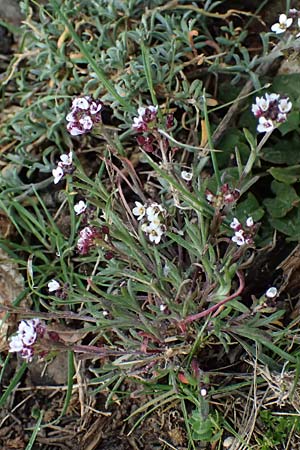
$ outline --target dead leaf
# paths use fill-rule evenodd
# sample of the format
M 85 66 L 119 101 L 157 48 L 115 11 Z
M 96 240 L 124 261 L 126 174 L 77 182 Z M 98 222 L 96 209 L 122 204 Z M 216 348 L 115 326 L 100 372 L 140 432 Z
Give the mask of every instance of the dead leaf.
M 17 298 L 24 288 L 24 280 L 23 276 L 19 273 L 17 265 L 11 261 L 10 257 L 0 248 L 0 305 L 2 304 L 7 306 L 11 306 L 12 302 Z M 2 311 L 0 314 L 0 352 L 7 348 L 7 335 L 8 325 L 7 321 L 2 322 L 6 315 L 6 312 Z

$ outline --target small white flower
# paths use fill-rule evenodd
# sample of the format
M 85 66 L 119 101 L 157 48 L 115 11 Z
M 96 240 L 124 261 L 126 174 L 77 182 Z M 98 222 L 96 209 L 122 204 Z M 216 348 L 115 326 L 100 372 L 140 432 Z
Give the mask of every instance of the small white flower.
M 30 346 L 31 345 L 35 342 L 37 336 L 34 323 L 30 320 L 22 320 L 19 325 L 18 330 L 18 334 L 22 340 L 23 344 Z
M 142 118 L 143 115 L 144 117 L 146 110 L 146 108 L 144 107 L 139 107 L 137 113 L 138 111 L 139 118 L 143 119 Z
M 210 203 L 211 203 L 213 202 L 215 197 L 214 194 L 211 193 L 211 192 L 207 192 L 205 196 L 206 196 L 206 200 Z
M 276 119 L 278 123 L 282 123 L 286 121 L 287 119 L 287 115 L 283 113 L 278 113 L 277 117 Z
M 60 156 L 60 160 L 59 165 L 70 165 L 72 164 L 73 156 L 72 151 L 71 151 L 67 154 L 63 154 Z
M 74 210 L 76 214 L 77 215 L 78 215 L 82 213 L 86 210 L 87 206 L 87 204 L 82 200 L 81 200 L 76 204 L 74 206 Z
M 23 348 L 24 345 L 19 334 L 16 334 L 10 338 L 9 347 L 9 352 L 20 352 Z
M 258 106 L 260 110 L 264 111 L 264 112 L 268 110 L 269 106 L 269 99 L 266 95 L 266 98 L 262 97 L 256 97 L 256 105 Z
M 90 113 L 94 115 L 94 114 L 98 113 L 101 109 L 102 108 L 102 104 L 100 103 L 92 102 L 90 106 Z
M 161 228 L 155 226 L 151 228 L 151 230 L 149 229 L 148 235 L 150 242 L 155 242 L 153 243 L 158 244 L 160 241 L 163 234 L 163 232 Z M 150 226 L 148 227 L 151 227 L 151 223 Z
M 259 106 L 256 104 L 252 104 L 251 110 L 255 117 L 256 115 L 256 117 L 259 116 L 261 114 L 261 110 Z
M 277 34 L 280 34 L 284 32 L 292 25 L 293 21 L 293 19 L 291 18 L 287 18 L 286 14 L 280 14 L 279 18 L 279 22 L 272 25 L 271 30 Z
M 139 202 L 136 201 L 135 203 L 136 207 L 133 208 L 132 212 L 135 216 L 139 216 L 137 218 L 137 220 L 140 220 L 145 216 L 146 210 L 145 206 Z
M 253 218 L 252 217 L 248 217 L 246 221 L 246 226 L 248 227 L 252 227 L 254 224 Z
M 90 116 L 86 115 L 79 120 L 79 123 L 82 125 L 84 130 L 88 130 L 92 129 L 93 125 L 93 122 Z
M 278 108 L 280 112 L 284 114 L 288 113 L 291 110 L 292 106 L 292 102 L 288 99 L 290 98 L 282 98 L 278 103 Z
M 167 309 L 167 305 L 163 304 L 162 303 L 159 307 L 160 311 L 163 312 Z
M 157 203 L 152 203 L 146 210 L 147 219 L 151 222 L 156 222 L 157 224 L 157 217 L 160 213 L 165 214 L 166 212 L 166 211 L 163 207 L 163 206 Z
M 48 291 L 50 292 L 54 292 L 60 289 L 60 285 L 59 282 L 54 279 L 53 279 L 48 283 L 47 287 L 48 285 Z
M 231 221 L 230 227 L 235 230 L 241 226 L 241 225 L 238 219 L 237 218 L 233 218 L 232 223 Z
M 278 291 L 276 287 L 272 287 L 270 288 L 266 291 L 265 296 L 269 298 L 273 298 L 277 296 L 278 292 Z
M 152 113 L 156 113 L 158 110 L 158 106 L 149 105 L 151 106 L 147 106 L 147 110 L 148 108 Z
M 260 132 L 269 132 L 273 130 L 275 128 L 274 125 L 273 121 L 271 119 L 267 119 L 264 117 L 260 117 L 259 119 L 259 123 L 257 127 L 257 131 Z
M 86 239 L 90 238 L 93 234 L 93 232 L 89 226 L 86 227 L 80 231 L 80 238 L 85 239 Z
M 193 177 L 193 173 L 191 172 L 186 171 L 182 171 L 181 174 L 181 178 L 185 180 L 186 181 L 191 181 Z
M 207 390 L 204 388 L 203 387 L 200 391 L 201 396 L 204 397 L 207 395 Z
M 140 117 L 134 117 L 133 122 L 132 128 L 140 128 L 140 127 L 144 122 L 142 118 L 143 117 L 138 116 Z
M 70 122 L 73 122 L 77 120 L 76 118 L 76 114 L 75 116 L 74 111 L 71 111 L 71 113 L 70 111 L 66 117 L 66 120 Z
M 270 102 L 273 102 L 279 99 L 280 97 L 280 95 L 275 93 L 270 93 L 272 94 L 266 93 L 265 95 L 266 99 Z
M 239 246 L 243 246 L 245 243 L 245 239 L 243 235 L 243 230 L 239 231 L 236 231 L 234 236 L 231 238 L 233 242 L 234 242 Z
M 72 136 L 76 136 L 80 135 L 85 134 L 85 130 L 81 129 L 77 127 L 71 122 L 67 124 L 67 129 Z
M 83 97 L 75 98 L 72 103 L 72 108 L 78 108 L 84 110 L 90 109 L 89 108 L 90 104 L 89 103 L 90 97 L 88 96 Z
M 151 222 L 152 223 L 148 224 L 144 223 L 141 228 L 148 236 L 150 242 L 155 242 L 153 243 L 158 244 L 160 242 L 161 238 L 164 233 L 161 226 L 159 225 L 157 225 Z
M 62 168 L 58 166 L 58 167 L 52 170 L 52 174 L 54 178 L 54 184 L 56 184 L 63 178 L 64 174 L 64 172 Z

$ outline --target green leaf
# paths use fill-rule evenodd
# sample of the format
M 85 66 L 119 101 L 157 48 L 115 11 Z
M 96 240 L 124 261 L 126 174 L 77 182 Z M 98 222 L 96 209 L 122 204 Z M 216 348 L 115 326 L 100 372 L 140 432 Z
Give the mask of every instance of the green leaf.
M 300 238 L 300 210 L 298 207 L 297 209 L 288 214 L 286 217 L 282 218 L 275 218 L 271 217 L 270 220 L 271 225 L 277 230 L 281 232 L 289 237 L 289 240 L 299 240 Z
M 261 207 L 256 198 L 252 193 L 249 193 L 244 201 L 240 202 L 237 207 L 236 210 L 236 215 L 238 219 L 244 222 L 247 218 L 251 216 L 255 222 L 260 220 L 263 217 L 264 213 L 264 209 Z
M 300 73 L 294 73 L 290 74 L 279 75 L 274 78 L 272 84 L 272 90 L 277 93 L 289 96 L 292 101 L 297 101 L 300 96 Z
M 283 167 L 271 167 L 268 171 L 276 180 L 287 184 L 292 184 L 297 182 L 300 178 L 300 165 L 296 165 L 288 167 L 281 168 Z
M 272 218 L 281 218 L 283 217 L 296 206 L 299 204 L 300 199 L 297 194 L 294 188 L 287 184 L 278 182 L 275 179 L 272 183 L 271 188 L 275 195 L 275 198 L 269 199 L 265 199 L 263 203 L 264 203 L 268 211 Z
M 275 144 L 270 147 L 263 147 L 260 153 L 260 157 L 265 161 L 277 164 L 290 164 L 291 162 L 296 163 L 300 163 L 300 138 L 296 133 L 291 140 L 285 140 L 281 139 Z

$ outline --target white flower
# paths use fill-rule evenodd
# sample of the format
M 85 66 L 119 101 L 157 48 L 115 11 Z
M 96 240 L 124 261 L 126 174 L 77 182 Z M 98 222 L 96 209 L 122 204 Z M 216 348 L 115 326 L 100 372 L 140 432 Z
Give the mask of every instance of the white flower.
M 94 115 L 94 114 L 98 113 L 101 109 L 102 108 L 102 104 L 100 103 L 92 102 L 90 106 L 90 113 Z
M 279 22 L 272 25 L 271 30 L 277 34 L 280 34 L 284 32 L 292 25 L 293 21 L 293 19 L 291 18 L 286 18 L 288 17 L 284 14 L 280 14 L 279 18 Z
M 9 347 L 9 352 L 20 352 L 23 348 L 24 345 L 19 334 L 16 334 L 10 338 Z
M 92 129 L 93 125 L 93 122 L 90 116 L 86 115 L 81 118 L 80 118 L 79 122 L 83 127 L 84 130 L 88 130 Z
M 93 235 L 93 233 L 92 229 L 88 226 L 86 227 L 80 231 L 80 238 L 84 239 L 88 239 L 89 238 Z
M 271 119 L 267 119 L 264 117 L 260 117 L 259 119 L 259 123 L 257 127 L 257 131 L 260 132 L 269 132 L 273 130 L 275 128 L 274 125 L 273 121 Z
M 60 285 L 59 282 L 58 282 L 54 279 L 53 279 L 48 283 L 47 287 L 48 285 L 48 291 L 50 292 L 54 292 L 60 289 Z
M 150 223 L 146 223 L 142 224 L 141 229 L 147 234 L 150 241 L 151 242 L 155 242 L 153 243 L 157 244 L 159 243 L 164 232 L 160 224 L 157 224 L 152 222 Z
M 270 288 L 266 291 L 265 296 L 269 298 L 273 298 L 277 296 L 278 292 L 278 291 L 276 287 L 272 287 Z
M 133 122 L 133 123 L 132 127 L 135 128 L 139 128 L 142 124 L 143 126 L 144 121 L 143 121 L 142 117 L 138 116 L 140 117 L 134 117 Z
M 261 114 L 261 110 L 260 107 L 256 104 L 252 104 L 252 106 L 251 110 L 255 117 L 256 115 L 256 117 L 259 116 Z
M 157 222 L 158 215 L 161 213 L 166 213 L 166 211 L 163 207 L 163 206 L 157 203 L 152 203 L 146 210 L 147 219 L 151 222 L 153 222 L 151 221 Z
M 52 170 L 52 174 L 54 178 L 54 184 L 57 184 L 61 179 L 62 177 L 63 179 L 64 173 L 64 172 L 62 168 L 58 166 L 58 167 Z
M 254 224 L 253 218 L 252 217 L 248 217 L 246 221 L 246 226 L 248 227 L 252 227 Z
M 260 110 L 264 111 L 264 112 L 268 110 L 269 106 L 269 99 L 266 95 L 266 98 L 262 97 L 256 97 L 256 105 L 258 106 Z
M 81 200 L 76 204 L 74 206 L 74 210 L 76 214 L 77 215 L 78 215 L 82 213 L 86 210 L 87 206 L 87 204 L 82 200 Z
M 132 212 L 135 216 L 139 216 L 137 218 L 137 220 L 140 220 L 145 216 L 146 210 L 145 206 L 139 202 L 136 201 L 135 203 L 136 207 L 133 208 Z
M 83 97 L 75 98 L 72 103 L 72 108 L 78 108 L 84 110 L 90 109 L 89 108 L 90 104 L 89 103 L 90 97 L 88 96 Z
M 85 134 L 86 131 L 75 126 L 73 122 L 71 122 L 67 125 L 67 129 L 72 136 L 76 136 L 80 135 Z
M 75 116 L 74 111 L 72 111 L 66 116 L 66 120 L 70 122 L 72 122 L 76 121 L 76 114 Z
M 282 113 L 278 113 L 277 118 L 278 119 L 276 119 L 278 123 L 281 123 L 286 121 L 287 119 L 287 115 Z
M 157 225 L 152 223 L 148 226 L 147 231 L 150 242 L 155 242 L 153 243 L 158 244 L 160 241 L 163 234 L 162 228 L 159 226 L 155 226 Z
M 138 112 L 139 117 L 142 119 L 142 118 L 145 114 L 146 110 L 147 109 L 143 107 L 139 107 L 137 112 Z
M 233 220 L 230 225 L 231 228 L 235 230 L 236 229 L 240 227 L 241 225 L 238 219 L 237 218 L 233 218 Z
M 241 246 L 245 244 L 245 239 L 243 235 L 243 230 L 239 231 L 236 231 L 234 236 L 231 238 L 233 242 L 234 242 L 239 246 Z
M 207 192 L 205 196 L 206 196 L 206 200 L 210 203 L 211 203 L 213 202 L 215 197 L 214 194 L 210 193 L 212 192 Z
M 67 165 L 67 166 L 72 164 L 73 156 L 72 151 L 71 151 L 67 154 L 62 154 L 60 157 L 60 159 L 59 166 L 63 165 Z
M 201 396 L 204 397 L 207 395 L 207 390 L 204 388 L 203 387 L 200 391 Z
M 192 180 L 193 176 L 193 173 L 191 172 L 186 171 L 182 171 L 181 174 L 181 178 L 185 180 L 185 181 L 189 181 Z
M 288 100 L 290 99 L 288 98 L 282 98 L 278 103 L 278 108 L 281 113 L 285 114 L 287 113 L 291 110 L 292 106 L 292 102 Z
M 271 93 L 271 94 L 266 93 L 265 96 L 268 100 L 269 102 L 273 102 L 279 99 L 280 97 L 280 95 L 275 93 Z
M 32 345 L 35 341 L 37 336 L 34 323 L 30 320 L 22 320 L 19 325 L 18 329 L 18 333 L 24 345 L 28 346 Z

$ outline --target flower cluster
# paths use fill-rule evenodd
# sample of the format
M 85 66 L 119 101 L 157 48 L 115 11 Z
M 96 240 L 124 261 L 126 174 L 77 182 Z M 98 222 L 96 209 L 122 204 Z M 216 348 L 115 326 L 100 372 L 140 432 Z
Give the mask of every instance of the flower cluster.
M 72 153 L 70 150 L 69 154 L 64 154 L 60 156 L 60 160 L 56 168 L 52 170 L 52 174 L 54 178 L 54 184 L 56 184 L 63 178 L 65 174 L 70 174 L 74 172 L 73 159 Z
M 82 255 L 86 255 L 95 244 L 95 240 L 103 238 L 102 237 L 102 235 L 99 229 L 95 227 L 89 226 L 88 226 L 84 228 L 79 232 L 79 238 L 77 242 L 77 248 L 80 254 Z
M 158 244 L 166 230 L 165 225 L 161 223 L 162 218 L 166 215 L 166 211 L 161 205 L 157 203 L 153 203 L 148 206 L 147 204 L 143 204 L 139 202 L 135 202 L 135 206 L 132 211 L 135 216 L 139 216 L 137 218 L 138 221 L 143 220 L 141 227 L 142 231 L 146 234 L 151 242 Z
M 71 135 L 75 136 L 87 133 L 94 127 L 94 125 L 102 121 L 101 110 L 104 104 L 99 100 L 95 100 L 89 96 L 79 97 L 73 100 L 71 110 L 67 116 L 65 117 L 68 122 L 67 129 Z
M 158 107 L 156 106 L 151 105 L 145 108 L 143 107 L 138 107 L 138 117 L 135 117 L 133 123 L 132 128 L 138 132 L 143 132 L 151 130 L 156 124 L 157 115 Z
M 252 112 L 259 121 L 257 128 L 257 132 L 268 132 L 272 131 L 282 123 L 287 120 L 287 114 L 291 111 L 292 107 L 292 103 L 288 97 L 282 97 L 278 94 L 273 93 L 271 94 L 266 93 L 264 97 L 256 97 L 256 103 L 252 105 Z
M 40 320 L 36 318 L 37 319 L 22 320 L 19 325 L 17 333 L 10 338 L 9 347 L 9 352 L 16 352 L 20 354 L 22 358 L 23 358 L 28 362 L 32 361 L 34 354 L 34 345 L 38 337 L 43 337 L 45 330 L 45 326 Z
M 109 235 L 109 228 L 105 225 L 100 228 L 93 226 L 87 226 L 82 229 L 79 233 L 79 238 L 77 242 L 77 250 L 81 255 L 85 255 L 89 253 L 90 249 L 97 245 L 100 242 L 104 243 L 105 237 Z M 108 252 L 104 255 L 106 259 L 112 259 L 112 252 Z
M 238 246 L 242 246 L 246 244 L 249 245 L 254 243 L 253 239 L 255 234 L 257 230 L 257 226 L 255 225 L 253 220 L 252 217 L 248 217 L 245 226 L 243 227 L 237 218 L 234 218 L 230 225 L 230 226 L 234 231 L 235 233 L 233 237 L 231 238 L 233 242 L 235 242 Z
M 300 12 L 296 9 L 290 9 L 288 13 L 288 17 L 286 14 L 280 14 L 278 22 L 272 25 L 271 29 L 274 33 L 279 34 L 280 34 L 284 33 L 287 29 L 291 27 L 295 29 L 297 34 L 296 37 L 299 37 L 300 33 L 299 34 L 300 26 Z
M 238 199 L 240 195 L 240 191 L 236 189 L 231 189 L 228 184 L 227 182 L 220 187 L 220 191 L 216 194 L 213 194 L 210 190 L 206 189 L 205 193 L 206 199 L 215 209 L 219 209 L 220 210 L 225 206 L 234 202 Z

